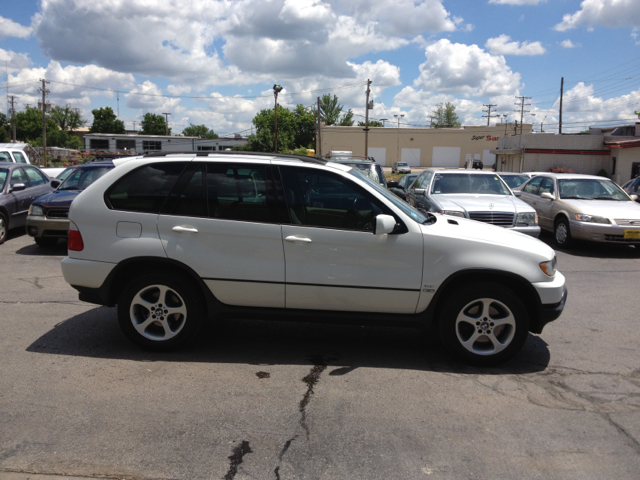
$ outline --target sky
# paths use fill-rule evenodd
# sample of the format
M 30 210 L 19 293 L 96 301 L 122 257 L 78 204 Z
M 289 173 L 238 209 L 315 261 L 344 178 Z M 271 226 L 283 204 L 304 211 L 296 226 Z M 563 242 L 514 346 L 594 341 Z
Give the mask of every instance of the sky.
M 370 119 L 382 120 L 388 128 L 427 127 L 436 104 L 453 102 L 462 125 L 483 125 L 520 120 L 524 102 L 524 122 L 534 124 L 534 131 L 558 132 L 561 81 L 564 77 L 563 133 L 584 131 L 589 128 L 635 123 L 640 109 L 640 0 L 99 0 L 0 0 L 0 111 L 7 113 L 11 97 L 18 112 L 41 101 L 41 79 L 47 79 L 47 103 L 78 108 L 89 126 L 93 120 L 92 109 L 111 106 L 128 129 L 140 129 L 140 121 L 147 112 L 166 114 L 174 135 L 190 124 L 205 125 L 222 136 L 251 133 L 252 119 L 260 110 L 274 107 L 273 84 L 283 85 L 277 102 L 283 107 L 312 106 L 322 94 L 337 95 L 345 111 L 352 108 L 355 120 L 364 121 L 367 79 L 372 81 Z M 490 104 L 492 118 L 485 118 Z

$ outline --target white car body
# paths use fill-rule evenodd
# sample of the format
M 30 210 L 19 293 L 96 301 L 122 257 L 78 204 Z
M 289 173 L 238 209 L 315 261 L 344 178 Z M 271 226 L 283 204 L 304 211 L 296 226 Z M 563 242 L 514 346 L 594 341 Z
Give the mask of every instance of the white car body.
M 488 276 L 492 278 L 517 279 L 530 296 L 522 300 L 531 306 L 531 332 L 540 333 L 544 324 L 560 315 L 566 296 L 565 280 L 561 273 L 546 274 L 539 265 L 545 262 L 555 262 L 555 252 L 541 241 L 522 234 L 464 219 L 437 215 L 431 225 L 416 222 L 422 215 L 384 189 L 351 172 L 351 168 L 334 163 L 267 155 L 236 155 L 214 154 L 203 156 L 181 154 L 159 158 L 147 157 L 114 161 L 117 166 L 80 194 L 71 206 L 69 217 L 83 244 L 82 250 L 69 249 L 69 256 L 61 262 L 65 280 L 80 291 L 80 299 L 108 305 L 118 304 L 118 287 L 138 270 L 121 270 L 137 262 L 147 267 L 155 262 L 182 270 L 205 288 L 209 303 L 225 311 L 250 307 L 254 313 L 321 312 L 386 315 L 392 320 L 428 320 L 437 314 L 437 304 L 459 275 Z M 269 223 L 117 210 L 106 205 L 105 192 L 120 179 L 146 165 L 168 161 L 183 162 L 231 162 L 235 165 L 263 166 L 276 169 L 295 168 L 308 174 L 330 175 L 366 192 L 388 212 L 375 218 L 377 230 L 365 231 L 321 227 L 285 221 Z M 402 233 L 394 233 L 400 225 Z

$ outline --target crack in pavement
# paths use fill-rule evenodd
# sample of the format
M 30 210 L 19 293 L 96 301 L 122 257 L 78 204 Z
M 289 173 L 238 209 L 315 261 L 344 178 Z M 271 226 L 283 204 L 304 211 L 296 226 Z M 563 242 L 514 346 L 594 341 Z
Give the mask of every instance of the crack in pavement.
M 225 475 L 223 480 L 232 480 L 236 475 L 238 470 L 238 466 L 243 462 L 244 455 L 252 452 L 250 445 L 248 441 L 242 441 L 240 445 L 237 445 L 233 450 L 233 454 L 227 458 L 232 461 L 230 463 L 229 469 Z

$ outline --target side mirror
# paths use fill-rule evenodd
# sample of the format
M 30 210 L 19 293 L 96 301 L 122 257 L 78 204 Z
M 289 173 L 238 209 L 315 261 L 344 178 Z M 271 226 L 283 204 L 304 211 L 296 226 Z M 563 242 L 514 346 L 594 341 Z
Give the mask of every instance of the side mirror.
M 50 183 L 51 187 L 55 188 L 57 189 L 61 183 L 61 181 L 56 179 L 52 179 Z
M 548 192 L 544 192 L 540 195 L 541 197 L 542 198 L 551 200 L 555 200 L 555 199 L 554 195 Z
M 387 187 L 390 188 L 398 188 L 399 186 L 399 185 L 398 181 L 392 180 L 387 182 Z
M 10 189 L 10 192 L 16 192 L 25 190 L 26 186 L 24 183 L 19 183 L 12 185 Z
M 522 193 L 522 191 L 520 190 L 513 190 L 514 195 L 517 197 L 521 197 Z
M 414 189 L 414 194 L 420 196 L 425 196 L 426 194 L 426 189 L 422 189 L 421 188 L 417 189 Z
M 374 235 L 382 235 L 392 233 L 395 228 L 396 224 L 396 220 L 392 215 L 381 214 L 376 216 L 374 228 Z

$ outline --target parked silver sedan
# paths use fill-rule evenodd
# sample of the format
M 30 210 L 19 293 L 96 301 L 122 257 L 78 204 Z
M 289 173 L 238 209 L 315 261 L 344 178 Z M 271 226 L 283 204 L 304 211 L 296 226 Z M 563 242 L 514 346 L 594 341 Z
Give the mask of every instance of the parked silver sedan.
M 410 187 L 406 195 L 406 201 L 417 208 L 427 211 L 462 217 L 511 229 L 537 238 L 541 232 L 537 222 L 537 215 L 534 209 L 516 197 L 502 179 L 494 172 L 478 170 L 444 169 L 429 169 L 422 172 Z
M 635 202 L 635 194 L 631 197 L 612 181 L 604 177 L 575 174 L 557 174 L 547 173 L 536 176 L 520 187 L 515 193 L 524 201 L 533 207 L 538 214 L 540 227 L 553 232 L 558 246 L 569 247 L 573 239 L 580 239 L 599 242 L 640 244 L 640 204 Z

